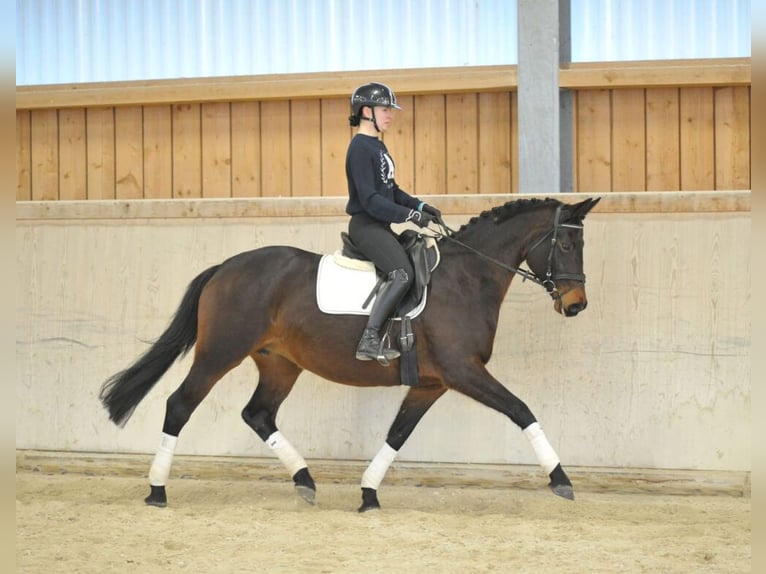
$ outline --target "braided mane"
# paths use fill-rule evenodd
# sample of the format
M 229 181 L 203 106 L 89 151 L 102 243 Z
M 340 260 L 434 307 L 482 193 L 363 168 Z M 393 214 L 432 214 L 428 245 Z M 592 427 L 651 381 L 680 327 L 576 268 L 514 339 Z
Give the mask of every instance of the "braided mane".
M 457 231 L 458 234 L 484 220 L 490 219 L 495 224 L 501 223 L 517 215 L 541 208 L 546 207 L 557 206 L 561 204 L 559 200 L 548 198 L 541 199 L 537 198 L 531 198 L 527 199 L 517 199 L 509 201 L 504 204 L 483 212 L 478 216 L 471 218 L 468 223 L 462 225 Z

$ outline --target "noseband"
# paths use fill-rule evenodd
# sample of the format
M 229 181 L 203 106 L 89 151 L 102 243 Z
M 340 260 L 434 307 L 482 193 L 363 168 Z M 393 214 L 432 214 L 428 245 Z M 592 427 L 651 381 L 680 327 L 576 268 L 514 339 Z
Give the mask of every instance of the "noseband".
M 560 223 L 560 217 L 562 205 L 558 205 L 556 210 L 552 229 L 534 242 L 527 252 L 527 256 L 540 246 L 550 237 L 550 248 L 547 258 L 547 266 L 545 277 L 541 278 L 530 270 L 515 268 L 493 258 L 454 238 L 454 231 L 445 225 L 442 220 L 437 223 L 449 233 L 443 233 L 437 230 L 437 234 L 465 248 L 479 256 L 508 271 L 522 276 L 523 280 L 529 280 L 545 288 L 553 299 L 560 299 L 567 291 L 559 292 L 555 285 L 555 280 L 566 279 L 585 284 L 585 274 L 563 272 L 555 273 L 553 267 L 556 244 L 558 240 L 558 229 L 563 228 L 584 229 L 582 224 Z

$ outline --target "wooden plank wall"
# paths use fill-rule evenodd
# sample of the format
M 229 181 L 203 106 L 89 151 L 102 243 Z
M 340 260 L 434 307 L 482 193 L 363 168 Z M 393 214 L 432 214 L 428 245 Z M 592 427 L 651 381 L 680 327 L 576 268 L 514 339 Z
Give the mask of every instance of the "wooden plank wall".
M 353 132 L 348 123 L 348 100 L 344 98 L 306 100 L 235 102 L 46 110 L 17 110 L 17 200 L 138 199 L 307 196 L 345 196 L 345 151 Z M 403 109 L 385 139 L 395 158 L 399 185 L 420 194 L 515 192 L 514 164 L 515 148 L 515 93 L 403 96 L 399 99 Z
M 130 199 L 345 196 L 344 156 L 351 135 L 347 95 L 317 95 L 334 77 L 304 78 L 319 85 L 306 93 L 293 88 L 293 96 L 231 96 L 244 85 L 233 80 L 229 92 L 203 99 L 207 85 L 197 85 L 196 102 L 175 85 L 153 101 L 139 102 L 140 90 L 121 99 L 110 92 L 114 105 L 101 100 L 113 86 L 90 90 L 75 85 L 71 90 L 17 89 L 16 131 L 17 201 L 35 200 Z M 583 70 L 563 76 L 577 92 L 574 120 L 575 191 L 599 193 L 617 191 L 741 190 L 750 188 L 750 88 L 748 60 L 746 80 L 734 75 L 700 77 L 700 70 L 714 69 L 690 64 L 676 69 L 672 78 L 645 73 L 645 87 L 637 73 L 615 86 L 613 69 L 596 67 L 596 79 L 578 86 Z M 405 190 L 422 195 L 518 192 L 517 113 L 514 71 L 496 70 L 457 70 L 459 81 L 443 71 L 410 75 L 406 72 L 366 73 L 397 87 L 403 109 L 385 139 L 397 163 L 397 180 Z M 344 82 L 352 86 L 361 81 L 353 76 Z M 735 69 L 742 76 L 743 63 Z M 258 87 L 271 85 L 264 79 Z
M 578 91 L 575 112 L 575 154 L 576 190 L 591 192 L 627 191 L 668 191 L 750 189 L 750 88 L 745 86 L 707 87 L 602 89 Z

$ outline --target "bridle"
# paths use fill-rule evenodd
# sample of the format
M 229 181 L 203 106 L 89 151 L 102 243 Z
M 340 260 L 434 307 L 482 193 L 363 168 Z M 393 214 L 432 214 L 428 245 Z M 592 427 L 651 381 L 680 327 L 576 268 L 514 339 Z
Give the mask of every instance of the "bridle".
M 560 272 L 553 275 L 553 262 L 555 254 L 555 249 L 558 238 L 558 228 L 564 228 L 583 229 L 583 224 L 560 223 L 560 215 L 562 207 L 560 204 L 555 211 L 553 228 L 536 241 L 528 251 L 527 256 L 539 246 L 550 236 L 550 249 L 547 258 L 547 265 L 546 276 L 540 283 L 548 292 L 553 298 L 560 298 L 563 294 L 558 292 L 555 286 L 554 280 L 565 279 L 574 281 L 585 284 L 585 274 L 581 273 Z
M 556 209 L 552 228 L 534 242 L 528 250 L 525 259 L 536 249 L 545 244 L 546 240 L 550 237 L 549 243 L 550 247 L 547 257 L 547 268 L 545 274 L 542 278 L 530 270 L 519 268 L 515 268 L 485 254 L 455 238 L 455 231 L 446 226 L 441 219 L 437 220 L 438 225 L 443 228 L 445 232 L 435 229 L 430 229 L 441 237 L 453 242 L 509 272 L 520 275 L 525 280 L 529 280 L 545 288 L 553 300 L 561 298 L 567 291 L 561 292 L 556 288 L 555 281 L 563 279 L 570 280 L 585 284 L 585 275 L 581 273 L 554 272 L 553 266 L 555 258 L 556 245 L 558 241 L 558 232 L 560 228 L 584 229 L 582 224 L 560 223 L 562 205 L 558 205 Z

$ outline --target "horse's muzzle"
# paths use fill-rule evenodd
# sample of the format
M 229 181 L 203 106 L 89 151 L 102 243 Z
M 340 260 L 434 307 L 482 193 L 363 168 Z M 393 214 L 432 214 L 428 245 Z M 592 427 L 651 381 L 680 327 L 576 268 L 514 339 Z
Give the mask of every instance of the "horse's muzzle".
M 554 298 L 554 310 L 558 313 L 562 314 L 567 317 L 574 317 L 582 311 L 586 309 L 588 303 L 583 284 L 579 284 L 574 287 L 559 293 L 559 296 Z
M 574 304 L 568 307 L 564 307 L 564 315 L 567 317 L 571 317 L 575 316 L 580 312 L 584 310 L 587 306 L 587 300 L 586 302 Z

